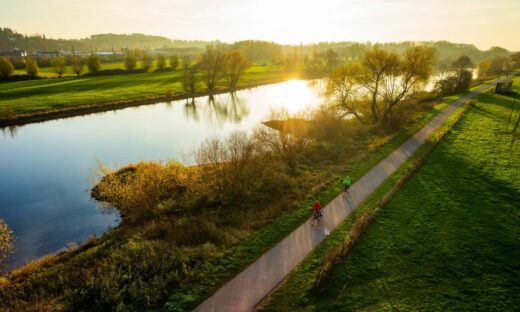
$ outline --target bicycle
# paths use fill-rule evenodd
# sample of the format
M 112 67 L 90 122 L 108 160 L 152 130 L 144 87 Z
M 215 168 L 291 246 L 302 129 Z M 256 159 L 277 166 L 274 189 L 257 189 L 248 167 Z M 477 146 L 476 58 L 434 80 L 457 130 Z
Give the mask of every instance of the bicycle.
M 311 226 L 313 226 L 319 223 L 322 216 L 323 216 L 321 211 L 317 212 L 315 212 L 314 211 L 313 216 L 310 222 L 311 224 Z

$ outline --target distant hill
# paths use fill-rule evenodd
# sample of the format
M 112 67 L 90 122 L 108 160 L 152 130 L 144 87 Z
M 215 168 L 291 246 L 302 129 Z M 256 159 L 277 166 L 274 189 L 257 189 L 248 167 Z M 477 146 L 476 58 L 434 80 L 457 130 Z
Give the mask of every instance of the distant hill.
M 70 51 L 73 49 L 76 51 L 120 51 L 123 49 L 134 49 L 138 48 L 143 49 L 174 48 L 184 49 L 189 48 L 197 48 L 202 49 L 209 44 L 218 44 L 221 42 L 215 41 L 210 42 L 206 41 L 173 40 L 162 36 L 157 36 L 134 33 L 132 34 L 95 34 L 87 38 L 79 39 L 56 39 L 46 38 L 45 35 L 31 35 L 29 36 L 18 33 L 9 28 L 0 28 L 0 51 L 9 51 L 15 48 L 25 50 L 31 54 L 37 51 Z
M 343 59 L 357 59 L 363 55 L 365 50 L 376 45 L 384 49 L 401 52 L 417 42 L 376 43 L 364 42 L 325 42 L 302 45 L 283 45 L 273 42 L 254 40 L 246 40 L 233 43 L 223 43 L 219 41 L 185 40 L 173 40 L 166 37 L 133 33 L 135 34 L 97 34 L 81 39 L 55 39 L 47 38 L 43 35 L 33 35 L 29 36 L 18 33 L 9 28 L 0 28 L 0 51 L 11 51 L 15 49 L 25 50 L 30 54 L 39 51 L 78 51 L 86 52 L 95 51 L 112 51 L 119 52 L 123 49 L 158 49 L 175 53 L 199 53 L 207 45 L 212 44 L 221 45 L 227 48 L 240 51 L 255 61 L 265 62 L 281 55 L 290 53 L 302 56 L 306 55 L 310 57 L 315 53 L 319 53 L 331 49 L 335 50 Z M 493 58 L 497 56 L 508 56 L 511 52 L 501 47 L 494 47 L 486 51 L 480 50 L 472 44 L 453 43 L 446 41 L 439 41 L 435 42 L 419 42 L 430 45 L 438 50 L 438 65 L 449 64 L 461 55 L 467 55 L 475 62 L 488 58 Z

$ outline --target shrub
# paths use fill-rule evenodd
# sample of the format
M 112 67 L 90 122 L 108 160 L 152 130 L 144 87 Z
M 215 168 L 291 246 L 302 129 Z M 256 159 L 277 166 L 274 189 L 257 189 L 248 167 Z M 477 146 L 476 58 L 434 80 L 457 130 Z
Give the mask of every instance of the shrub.
M 9 258 L 13 250 L 13 234 L 5 222 L 0 218 L 0 274 L 5 266 L 6 262 Z
M 98 56 L 94 54 L 92 54 L 88 57 L 87 62 L 87 66 L 90 73 L 97 73 L 101 68 L 101 64 Z
M 164 55 L 159 55 L 157 58 L 157 66 L 158 70 L 163 70 L 166 66 L 166 60 Z
M 83 64 L 81 58 L 78 56 L 73 56 L 71 59 L 71 68 L 72 72 L 76 74 L 77 77 L 79 77 L 83 68 Z
M 66 62 L 65 58 L 61 56 L 57 56 L 52 59 L 52 66 L 54 67 L 54 71 L 59 75 L 57 76 L 61 78 L 66 68 Z
M 28 58 L 26 59 L 25 68 L 27 75 L 33 78 L 34 78 L 38 75 L 39 69 L 37 62 L 32 58 Z
M 152 61 L 153 61 L 152 57 L 146 52 L 142 52 L 141 57 L 142 68 L 146 71 L 148 71 L 152 65 Z
M 124 66 L 127 71 L 131 71 L 135 69 L 137 62 L 137 61 L 136 57 L 134 53 L 129 53 L 125 55 L 124 62 Z
M 0 77 L 1 77 L 6 80 L 13 74 L 14 70 L 14 68 L 10 60 L 4 57 L 0 57 Z
M 132 165 L 115 172 L 107 168 L 101 164 L 99 170 L 99 175 L 105 175 L 91 192 L 94 198 L 111 203 L 104 206 L 105 209 L 109 211 L 117 208 L 124 222 L 131 223 L 140 223 L 153 216 L 163 208 L 167 207 L 170 199 L 180 200 L 189 190 L 189 184 L 188 173 L 185 167 L 175 162 L 170 162 L 165 165 L 159 163 L 147 162 L 149 163 L 141 162 L 136 165 Z
M 170 58 L 170 65 L 173 70 L 176 70 L 178 68 L 179 64 L 179 59 L 177 55 L 171 55 Z M 186 66 L 186 64 L 183 65 Z
M 447 77 L 436 82 L 435 88 L 442 96 L 458 93 L 466 90 L 470 87 L 472 80 L 472 73 L 467 70 L 457 70 L 456 74 Z

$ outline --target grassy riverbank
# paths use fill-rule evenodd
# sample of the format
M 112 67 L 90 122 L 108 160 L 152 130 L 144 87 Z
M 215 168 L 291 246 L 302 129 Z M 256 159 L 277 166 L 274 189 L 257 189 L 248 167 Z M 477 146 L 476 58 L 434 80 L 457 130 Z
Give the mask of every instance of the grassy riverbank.
M 344 311 L 475 310 L 513 311 L 520 304 L 517 283 L 520 266 L 518 218 L 518 203 L 520 199 L 519 161 L 520 149 L 519 141 L 520 98 L 495 95 L 483 95 L 475 106 L 470 108 L 455 127 L 435 149 L 417 173 L 399 190 L 385 207 L 377 212 L 377 217 L 359 243 L 329 274 L 330 278 L 318 288 L 313 286 L 316 269 L 328 245 L 341 242 L 354 218 L 346 221 L 336 233 L 295 271 L 284 285 L 275 292 L 264 309 L 268 311 L 292 310 L 311 311 L 331 310 Z M 517 87 L 520 79 L 516 77 Z
M 351 125 L 350 135 L 336 137 L 340 141 L 317 142 L 300 156 L 292 170 L 276 161 L 277 175 L 284 175 L 284 181 L 277 180 L 271 187 L 285 184 L 284 194 L 268 192 L 269 196 L 260 196 L 263 192 L 248 194 L 251 198 L 242 203 L 232 202 L 233 213 L 223 209 L 223 214 L 211 207 L 216 203 L 203 201 L 203 210 L 178 209 L 176 205 L 162 205 L 155 216 L 143 223 L 122 226 L 99 239 L 95 240 L 76 250 L 32 264 L 15 272 L 1 286 L 0 299 L 11 307 L 22 308 L 43 306 L 68 309 L 91 307 L 110 309 L 158 308 L 162 306 L 169 310 L 178 311 L 192 308 L 217 288 L 309 217 L 309 205 L 315 197 L 325 204 L 340 191 L 339 178 L 347 173 L 357 179 L 435 115 L 446 103 L 441 104 L 430 110 L 431 103 L 417 103 L 409 113 L 410 119 L 407 125 L 397 132 L 379 130 Z M 334 132 L 341 130 L 333 125 Z
M 184 92 L 181 82 L 182 78 L 182 70 L 166 72 L 152 72 L 132 74 L 71 77 L 33 80 L 8 83 L 0 83 L 0 121 L 16 120 L 22 117 L 27 118 L 37 116 L 56 115 L 61 118 L 59 112 L 66 111 L 69 116 L 82 111 L 88 112 L 92 105 L 96 105 L 96 112 L 105 107 L 109 109 L 124 106 L 144 104 L 156 101 L 177 99 L 191 97 Z M 246 70 L 237 88 L 251 87 L 283 81 L 294 78 L 309 78 L 302 69 L 287 71 L 283 67 L 273 66 L 254 66 Z M 217 86 L 216 92 L 222 92 L 227 88 L 223 82 Z M 207 94 L 201 85 L 196 95 L 202 95 Z

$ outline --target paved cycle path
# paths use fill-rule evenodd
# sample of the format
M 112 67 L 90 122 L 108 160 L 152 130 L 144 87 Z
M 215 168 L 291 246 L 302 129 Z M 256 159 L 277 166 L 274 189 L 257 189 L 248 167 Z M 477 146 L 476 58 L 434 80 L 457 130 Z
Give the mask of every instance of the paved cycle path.
M 258 303 L 286 277 L 314 248 L 354 210 L 378 187 L 391 175 L 424 144 L 426 139 L 459 107 L 467 101 L 497 83 L 493 82 L 481 87 L 455 101 L 426 124 L 423 128 L 401 145 L 351 186 L 347 197 L 339 195 L 323 208 L 323 217 L 317 226 L 312 227 L 309 222 L 305 222 L 264 254 L 197 307 L 194 311 L 212 311 L 216 312 L 225 311 L 252 311 Z

